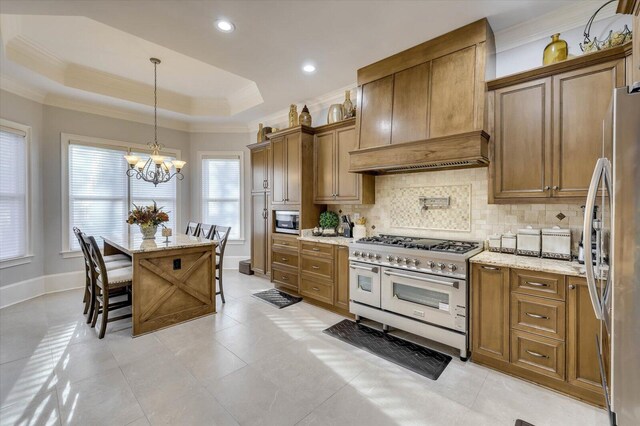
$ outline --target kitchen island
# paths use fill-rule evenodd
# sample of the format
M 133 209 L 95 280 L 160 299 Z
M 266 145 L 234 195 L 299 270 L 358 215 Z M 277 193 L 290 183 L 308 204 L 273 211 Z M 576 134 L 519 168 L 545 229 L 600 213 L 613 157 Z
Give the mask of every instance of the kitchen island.
M 217 243 L 208 239 L 180 234 L 170 237 L 166 243 L 164 237 L 144 241 L 140 235 L 135 235 L 128 238 L 104 237 L 104 254 L 109 255 L 122 253 L 131 257 L 133 266 L 132 291 L 132 336 L 137 336 L 203 316 L 215 313 L 215 251 Z

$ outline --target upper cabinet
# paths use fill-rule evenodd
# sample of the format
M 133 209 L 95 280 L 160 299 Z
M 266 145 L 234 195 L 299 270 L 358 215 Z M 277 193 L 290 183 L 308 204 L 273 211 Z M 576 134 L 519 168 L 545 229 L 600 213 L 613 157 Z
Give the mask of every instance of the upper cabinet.
M 316 133 L 314 137 L 314 203 L 319 204 L 374 204 L 374 176 L 364 176 L 349 172 L 349 153 L 357 148 L 357 141 L 354 120 L 350 119 L 316 128 Z
M 273 185 L 272 191 L 273 191 L 272 205 L 300 204 L 301 196 L 300 182 L 301 178 L 301 136 L 299 132 L 289 134 L 276 137 L 271 139 L 273 159 L 272 158 L 273 170 L 273 175 L 272 179 Z
M 488 135 L 484 132 L 486 123 L 485 104 L 485 80 L 495 76 L 495 51 L 493 33 L 487 21 L 483 19 L 358 70 L 358 83 L 357 150 L 351 154 L 350 168 L 352 172 L 374 174 L 403 171 L 415 171 L 457 167 L 484 166 L 488 163 Z
M 252 193 L 264 192 L 270 189 L 269 178 L 269 143 L 262 143 L 251 146 L 251 166 L 252 188 Z
M 627 85 L 632 85 L 640 82 L 640 37 L 636 36 L 640 33 L 640 0 L 619 0 L 618 3 L 616 12 L 619 14 L 626 14 L 633 15 L 632 31 L 634 36 L 632 40 L 633 46 L 633 56 L 628 57 L 627 66 Z
M 603 155 L 610 155 L 611 146 L 603 146 L 603 121 L 612 113 L 609 106 L 614 88 L 625 86 L 625 58 L 632 53 L 630 43 L 625 45 L 582 56 L 562 62 L 487 82 L 489 103 L 493 107 L 491 113 L 492 134 L 489 193 L 489 203 L 512 203 L 516 202 L 541 203 L 584 201 L 587 193 L 596 160 Z

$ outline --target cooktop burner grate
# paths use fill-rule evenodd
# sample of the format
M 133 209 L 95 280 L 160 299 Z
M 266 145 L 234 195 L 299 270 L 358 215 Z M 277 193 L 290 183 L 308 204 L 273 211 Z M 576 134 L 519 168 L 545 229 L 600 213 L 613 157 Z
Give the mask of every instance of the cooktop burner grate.
M 381 234 L 377 236 L 362 238 L 356 242 L 359 243 L 372 244 L 386 246 L 393 246 L 411 249 L 426 250 L 442 252 L 449 252 L 462 254 L 475 249 L 479 246 L 477 242 L 472 242 L 449 240 L 431 239 L 416 237 L 397 236 Z

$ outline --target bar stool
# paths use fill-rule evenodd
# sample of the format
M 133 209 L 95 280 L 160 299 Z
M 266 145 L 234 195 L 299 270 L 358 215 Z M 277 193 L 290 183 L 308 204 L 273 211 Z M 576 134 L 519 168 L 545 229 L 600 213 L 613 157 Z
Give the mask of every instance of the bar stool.
M 226 244 L 230 233 L 231 227 L 216 226 L 214 233 L 214 239 L 218 244 L 216 248 L 216 257 L 215 268 L 216 274 L 215 278 L 218 284 L 220 290 L 215 295 L 221 295 L 221 299 L 223 303 L 227 303 L 225 301 L 223 285 L 223 261 Z
M 195 222 L 190 221 L 187 226 L 185 233 L 186 235 L 191 236 L 198 236 L 198 233 L 200 228 L 200 224 Z
M 89 313 L 87 323 L 91 322 L 93 307 L 93 301 L 91 289 L 91 279 L 90 272 L 91 264 L 89 248 L 86 245 L 82 237 L 83 232 L 78 228 L 74 226 L 73 231 L 79 243 L 84 258 L 85 268 L 85 289 L 83 297 L 84 308 L 83 313 L 85 314 Z M 116 269 L 131 266 L 131 261 L 129 257 L 123 254 L 117 254 L 115 255 L 103 256 L 107 269 Z
M 109 318 L 109 311 L 123 308 L 131 305 L 131 289 L 133 268 L 130 266 L 111 270 L 107 269 L 101 252 L 93 236 L 82 235 L 84 242 L 89 248 L 91 263 L 92 289 L 94 304 L 93 315 L 91 326 L 95 327 L 99 313 L 102 315 L 99 336 L 101 340 L 104 336 L 106 331 L 107 323 L 131 317 L 131 313 L 112 318 Z M 109 298 L 126 293 L 127 300 L 110 303 Z

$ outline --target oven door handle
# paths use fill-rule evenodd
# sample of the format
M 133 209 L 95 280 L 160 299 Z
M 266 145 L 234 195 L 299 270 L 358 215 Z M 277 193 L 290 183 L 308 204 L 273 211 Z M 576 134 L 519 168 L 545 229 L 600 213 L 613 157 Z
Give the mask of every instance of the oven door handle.
M 370 267 L 372 268 L 356 265 L 350 265 L 350 268 L 353 269 L 359 269 L 374 273 L 378 273 L 378 268 L 376 267 Z
M 411 279 L 434 284 L 443 285 L 455 288 L 459 288 L 459 284 L 457 281 L 451 282 L 433 279 L 421 277 L 405 274 L 397 273 L 389 271 L 384 271 L 384 274 L 388 276 L 393 276 Z

